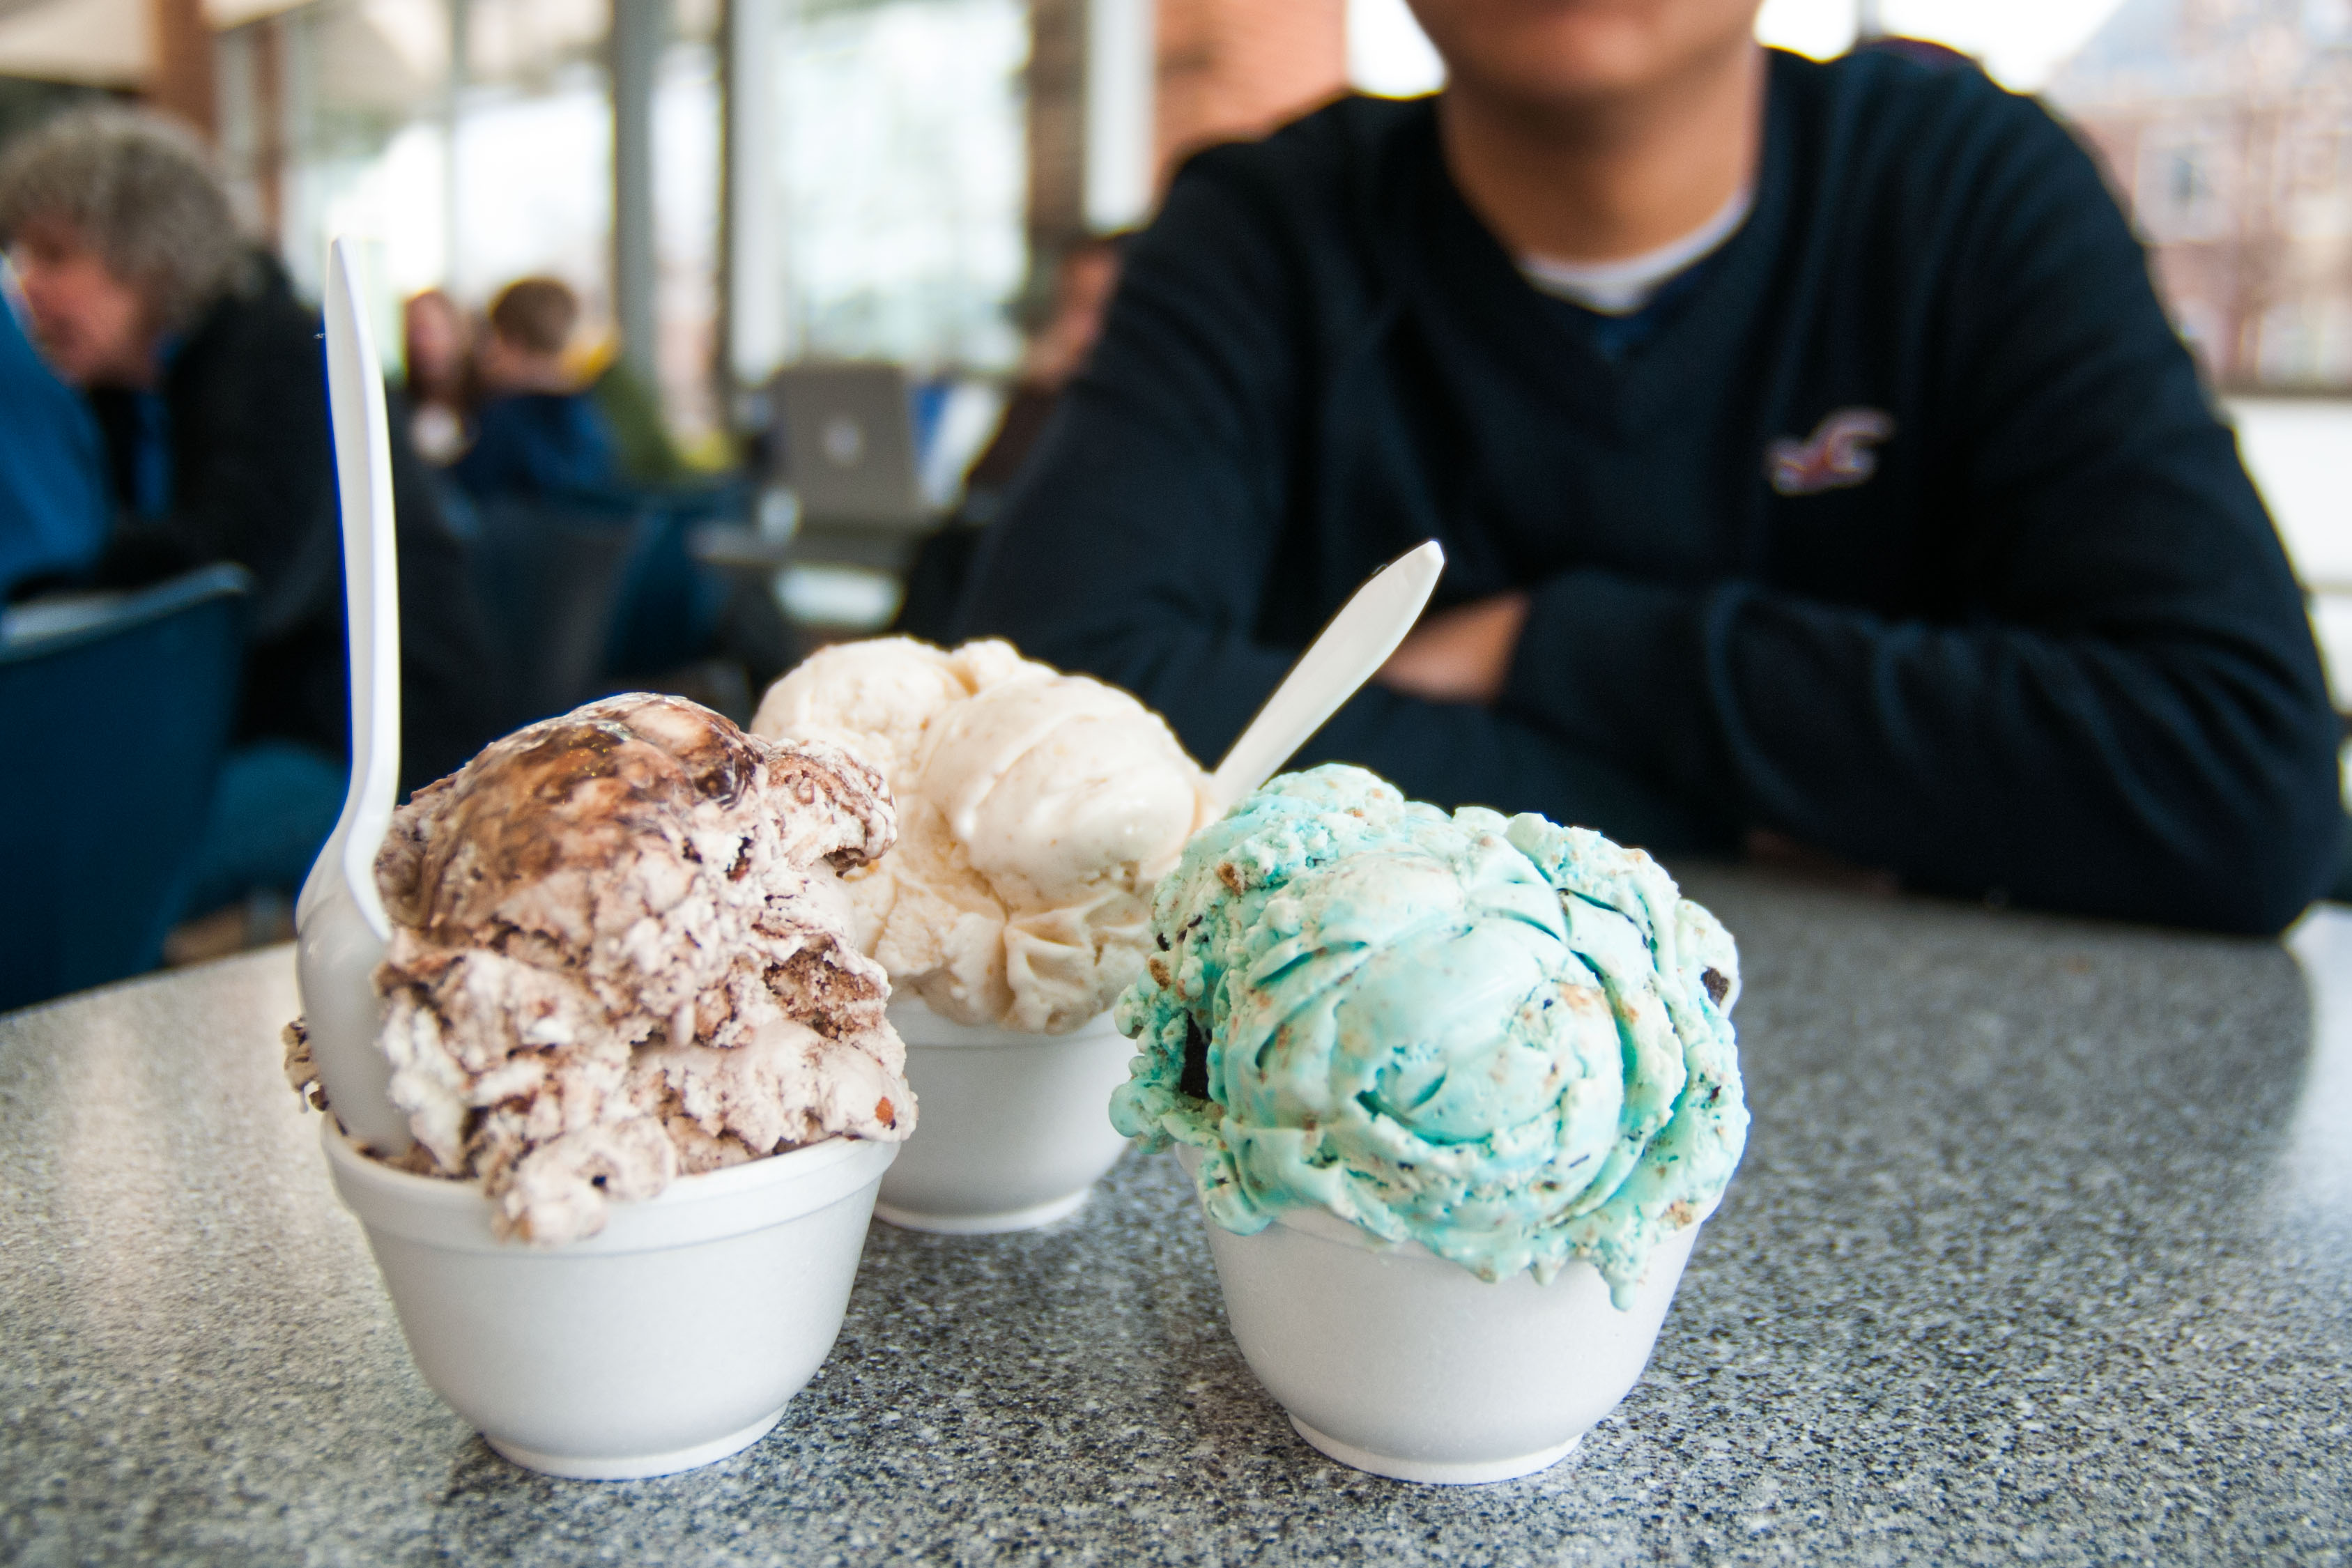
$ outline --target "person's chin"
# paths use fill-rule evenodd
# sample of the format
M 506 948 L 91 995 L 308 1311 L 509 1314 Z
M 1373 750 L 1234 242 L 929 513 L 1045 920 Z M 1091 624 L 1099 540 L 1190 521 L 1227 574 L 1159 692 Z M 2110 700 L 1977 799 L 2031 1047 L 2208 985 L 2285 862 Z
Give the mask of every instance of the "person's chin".
M 1654 6 L 1570 1 L 1529 9 L 1507 26 L 1488 19 L 1475 45 L 1458 37 L 1445 52 L 1456 79 L 1481 80 L 1504 96 L 1524 102 L 1573 106 L 1641 95 L 1704 65 L 1749 36 L 1743 28 L 1736 37 L 1721 35 L 1711 22 L 1695 30 Z

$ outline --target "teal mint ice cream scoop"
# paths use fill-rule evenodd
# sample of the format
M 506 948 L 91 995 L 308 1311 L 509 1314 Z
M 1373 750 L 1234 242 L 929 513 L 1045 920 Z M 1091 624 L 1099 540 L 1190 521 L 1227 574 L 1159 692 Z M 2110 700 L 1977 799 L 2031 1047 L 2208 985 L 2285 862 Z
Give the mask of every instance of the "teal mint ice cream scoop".
M 1202 1151 L 1198 1180 L 1207 1214 L 1230 1231 L 1252 1235 L 1286 1209 L 1316 1205 L 1389 1242 L 1412 1241 L 1491 1280 L 1528 1269 L 1544 1281 L 1577 1258 L 1595 1266 L 1622 1309 L 1655 1245 L 1709 1213 L 1738 1161 L 1747 1124 L 1729 1013 L 1738 984 L 1731 937 L 1647 856 L 1581 829 L 1470 807 L 1447 816 L 1357 768 L 1328 766 L 1276 778 L 1193 838 L 1156 896 L 1149 971 L 1120 999 L 1118 1022 L 1144 1052 L 1110 1105 L 1118 1130 L 1158 1145 L 1175 1140 Z

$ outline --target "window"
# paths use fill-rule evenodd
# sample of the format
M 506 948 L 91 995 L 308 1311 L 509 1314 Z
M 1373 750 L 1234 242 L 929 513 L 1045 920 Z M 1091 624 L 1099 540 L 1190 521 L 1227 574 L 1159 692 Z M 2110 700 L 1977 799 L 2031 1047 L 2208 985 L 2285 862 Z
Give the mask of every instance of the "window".
M 926 371 L 950 368 L 1003 370 L 1016 360 L 1020 341 L 1007 312 L 1025 269 L 1025 125 L 1022 75 L 1029 47 L 1027 6 L 1019 0 L 808 0 L 777 16 L 770 46 L 769 175 L 739 220 L 774 226 L 773 276 L 746 276 L 738 287 L 782 292 L 782 316 L 763 357 L 887 358 Z

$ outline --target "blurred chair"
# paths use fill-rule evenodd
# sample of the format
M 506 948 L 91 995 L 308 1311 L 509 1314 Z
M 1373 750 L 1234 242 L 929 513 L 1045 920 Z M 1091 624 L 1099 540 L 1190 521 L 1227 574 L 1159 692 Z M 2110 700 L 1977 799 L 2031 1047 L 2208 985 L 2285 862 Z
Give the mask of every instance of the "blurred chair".
M 646 679 L 709 656 L 730 588 L 726 577 L 694 559 L 691 539 L 700 528 L 738 521 L 748 514 L 751 494 L 748 486 L 722 486 L 698 489 L 638 491 L 631 500 L 635 510 L 634 549 L 624 569 L 622 590 L 605 651 L 605 676 L 614 679 Z
M 509 688 L 517 707 L 509 721 L 517 724 L 566 710 L 593 693 L 601 672 L 623 574 L 635 544 L 634 529 L 592 514 L 584 517 L 553 503 L 508 499 L 479 505 L 478 532 L 471 546 L 472 570 L 494 634 L 508 662 Z
M 179 911 L 235 714 L 240 671 L 245 573 L 222 564 L 103 604 L 85 602 L 70 616 L 45 616 L 38 605 L 12 614 L 0 626 L 0 726 L 16 741 L 0 777 L 0 1010 L 142 973 L 159 963 L 167 929 Z
M 711 654 L 730 589 L 725 577 L 694 561 L 688 542 L 695 529 L 742 507 L 740 494 L 725 489 L 690 491 L 616 491 L 544 500 L 503 499 L 481 503 L 471 553 L 478 587 L 507 657 L 520 723 L 556 714 L 604 693 L 651 682 Z

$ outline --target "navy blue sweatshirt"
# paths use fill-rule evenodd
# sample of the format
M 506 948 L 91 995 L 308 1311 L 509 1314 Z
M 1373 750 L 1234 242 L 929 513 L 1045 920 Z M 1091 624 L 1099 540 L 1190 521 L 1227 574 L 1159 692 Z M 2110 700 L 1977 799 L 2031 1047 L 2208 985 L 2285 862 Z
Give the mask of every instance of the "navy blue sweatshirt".
M 476 440 L 449 469 L 460 484 L 478 500 L 549 497 L 610 487 L 615 479 L 617 445 L 603 413 L 587 394 L 524 393 L 501 395 L 487 403 L 479 413 Z
M 1822 65 L 1774 53 L 1753 213 L 1642 342 L 1612 354 L 1570 307 L 1530 288 L 1444 171 L 1433 101 L 1340 100 L 1260 142 L 1211 149 L 1179 173 L 1159 220 L 1134 243 L 1102 339 L 982 552 L 958 626 L 1134 689 L 1213 763 L 1324 621 L 1378 564 L 1431 536 L 1450 558 L 1433 610 L 1521 587 L 1533 605 L 1501 699 L 1491 708 L 1365 691 L 1299 757 L 1361 763 L 1424 800 L 1538 811 L 1668 853 L 1727 849 L 1761 826 L 1940 891 L 2241 932 L 2281 930 L 2326 879 L 2340 823 L 2334 720 L 2299 593 L 2270 521 L 2152 290 L 2143 253 L 2086 153 L 2041 107 L 1968 70 L 1936 72 L 1880 54 Z

